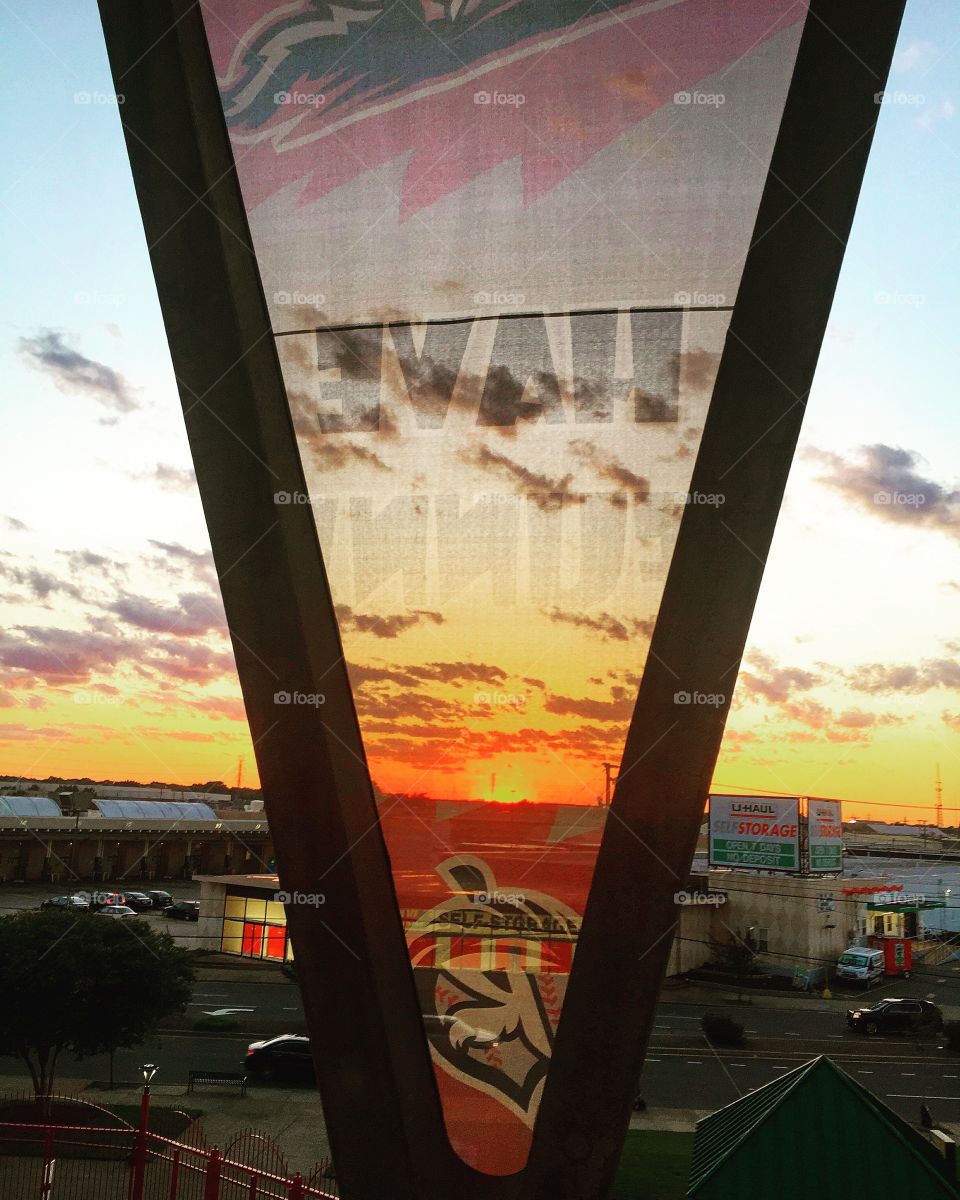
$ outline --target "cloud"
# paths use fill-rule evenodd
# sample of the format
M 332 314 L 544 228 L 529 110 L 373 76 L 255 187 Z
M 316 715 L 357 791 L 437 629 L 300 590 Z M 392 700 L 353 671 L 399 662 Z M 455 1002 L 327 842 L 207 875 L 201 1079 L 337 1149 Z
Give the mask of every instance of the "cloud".
M 179 604 L 174 606 L 161 605 L 145 597 L 125 593 L 106 608 L 124 623 L 152 633 L 163 633 L 188 638 L 204 635 L 212 632 L 226 633 L 226 623 L 219 597 L 209 593 L 182 593 L 179 597 Z
M 148 538 L 150 545 L 156 548 L 161 553 L 146 561 L 154 568 L 181 580 L 186 571 L 198 582 L 213 584 L 218 580 L 211 551 L 196 551 L 188 548 L 179 543 L 163 542 Z
M 109 576 L 115 569 L 124 570 L 120 565 L 108 558 L 88 550 L 72 550 L 66 551 L 60 550 L 58 554 L 64 556 L 70 569 L 76 573 L 93 572 Z
M 579 460 L 592 467 L 600 478 L 613 482 L 626 491 L 632 493 L 636 503 L 643 503 L 649 499 L 650 491 L 649 480 L 635 473 L 612 458 L 605 458 L 595 445 L 583 439 L 577 439 L 569 443 L 569 448 Z M 623 491 L 610 495 L 611 502 L 620 507 L 627 502 Z
M 28 531 L 29 527 L 22 521 L 14 517 L 6 516 L 3 519 L 5 527 L 12 532 L 21 532 Z
M 807 691 L 822 682 L 822 677 L 800 668 L 786 668 L 777 666 L 770 657 L 758 651 L 752 651 L 746 660 L 757 667 L 757 672 L 742 671 L 739 682 L 748 694 L 762 697 L 772 703 L 782 704 L 789 700 L 794 693 Z
M 155 482 L 164 490 L 174 492 L 178 491 L 191 492 L 196 490 L 197 483 L 195 473 L 192 468 L 181 468 L 159 462 L 152 471 L 142 474 L 138 478 Z
M 606 701 L 589 698 L 576 698 L 559 695 L 551 695 L 543 702 L 546 711 L 563 716 L 574 716 L 602 722 L 626 722 L 630 720 L 635 706 L 635 697 L 621 695 L 614 699 Z
M 856 506 L 876 517 L 893 523 L 931 528 L 960 538 L 960 490 L 946 487 L 923 475 L 916 469 L 921 460 L 916 452 L 881 444 L 860 447 L 855 461 L 849 461 L 835 453 L 812 448 L 805 452 L 805 456 L 823 464 L 827 471 L 818 479 Z
M 655 620 L 630 618 L 619 619 L 605 612 L 594 615 L 551 608 L 542 610 L 552 621 L 569 624 L 598 634 L 605 640 L 629 641 L 635 638 L 651 638 Z
M 60 331 L 45 329 L 33 336 L 19 339 L 19 351 L 29 364 L 47 375 L 58 389 L 67 393 L 78 392 L 84 393 L 115 413 L 129 413 L 141 407 L 131 386 L 122 374 L 105 364 L 89 358 L 66 343 Z
M 699 348 L 685 352 L 680 359 L 683 383 L 696 391 L 702 391 L 713 385 L 718 367 L 720 357 L 718 353 Z
M 41 601 L 47 601 L 52 594 L 61 593 L 79 601 L 83 598 L 80 589 L 74 584 L 62 579 L 51 573 L 35 567 L 17 567 L 10 564 L 0 564 L 0 577 L 19 586 L 26 587 L 34 598 Z M 8 600 L 15 599 L 11 597 L 2 597 Z
M 898 692 L 908 694 L 920 694 L 939 688 L 960 689 L 960 663 L 953 659 L 942 658 L 923 660 L 917 664 L 863 664 L 843 673 L 843 677 L 852 689 L 869 694 L 888 694 Z
M 430 622 L 438 625 L 443 623 L 444 619 L 441 613 L 430 610 L 416 610 L 403 614 L 386 614 L 380 615 L 356 613 L 349 605 L 335 605 L 335 611 L 341 631 L 350 630 L 362 633 L 369 633 L 380 638 L 395 638 L 408 629 L 424 622 Z
M 347 441 L 328 441 L 329 435 L 325 435 L 323 440 L 316 439 L 311 442 L 311 449 L 318 464 L 330 470 L 340 469 L 348 465 L 361 464 L 370 466 L 381 471 L 390 471 L 390 467 L 377 453 L 361 445 Z
M 481 444 L 464 448 L 460 453 L 461 459 L 468 464 L 479 468 L 515 486 L 520 493 L 527 495 L 542 511 L 554 511 L 560 508 L 564 500 L 583 504 L 585 496 L 571 493 L 570 488 L 573 476 L 569 473 L 557 479 L 534 471 L 502 453 Z
M 935 44 L 925 40 L 913 39 L 904 49 L 895 55 L 893 62 L 893 69 L 895 73 L 901 74 L 908 73 L 930 62 L 938 56 L 938 51 Z
M 131 657 L 140 657 L 136 647 L 124 638 L 98 633 L 67 630 L 53 627 L 17 626 L 15 633 L 0 634 L 0 664 L 13 671 L 29 676 L 53 685 L 86 681 L 95 673 L 116 665 Z

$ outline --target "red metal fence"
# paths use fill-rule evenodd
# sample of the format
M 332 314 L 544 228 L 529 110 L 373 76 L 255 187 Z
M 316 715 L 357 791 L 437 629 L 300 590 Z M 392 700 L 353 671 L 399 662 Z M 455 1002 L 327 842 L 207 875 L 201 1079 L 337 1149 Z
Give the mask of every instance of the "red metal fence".
M 267 1136 L 249 1130 L 235 1138 L 226 1150 L 205 1148 L 201 1132 L 186 1141 L 177 1141 L 148 1131 L 105 1125 L 58 1125 L 39 1122 L 0 1122 L 0 1200 L 312 1200 L 339 1196 L 329 1160 L 319 1163 L 307 1177 L 288 1174 L 286 1160 L 274 1142 Z

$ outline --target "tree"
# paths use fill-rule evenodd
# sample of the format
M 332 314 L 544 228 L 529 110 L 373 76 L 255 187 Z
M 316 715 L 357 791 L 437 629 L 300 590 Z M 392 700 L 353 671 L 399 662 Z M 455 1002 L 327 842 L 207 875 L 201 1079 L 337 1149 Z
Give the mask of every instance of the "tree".
M 29 1069 L 37 1099 L 44 1100 L 51 1095 L 58 1056 L 64 1049 L 81 1057 L 139 1045 L 164 1017 L 185 1010 L 191 996 L 194 974 L 189 954 L 143 920 L 101 918 L 94 915 L 49 910 L 19 912 L 0 921 L 0 1055 L 18 1055 Z

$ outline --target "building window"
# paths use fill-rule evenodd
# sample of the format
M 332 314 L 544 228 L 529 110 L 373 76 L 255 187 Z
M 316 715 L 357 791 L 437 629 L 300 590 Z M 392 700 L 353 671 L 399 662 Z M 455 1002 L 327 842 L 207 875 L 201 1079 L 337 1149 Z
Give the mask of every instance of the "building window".
M 292 952 L 288 945 L 285 914 L 282 904 L 257 898 L 228 894 L 225 900 L 221 948 L 223 952 L 252 958 L 283 962 L 292 958 Z

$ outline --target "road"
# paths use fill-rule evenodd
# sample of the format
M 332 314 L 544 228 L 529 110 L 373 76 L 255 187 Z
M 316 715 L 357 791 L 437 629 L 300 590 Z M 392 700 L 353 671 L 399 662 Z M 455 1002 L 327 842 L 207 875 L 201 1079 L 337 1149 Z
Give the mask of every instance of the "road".
M 639 1089 L 650 1107 L 716 1109 L 821 1053 L 828 1053 L 857 1080 L 907 1119 L 917 1121 L 920 1103 L 927 1102 L 937 1120 L 960 1121 L 960 1056 L 940 1048 L 942 1039 L 928 1037 L 920 1041 L 897 1038 L 867 1039 L 847 1031 L 842 1013 L 806 1000 L 786 1007 L 728 1006 L 724 1010 L 746 1025 L 747 1044 L 740 1050 L 715 1050 L 704 1040 L 699 1025 L 705 1006 L 665 1001 L 657 1009 L 655 1025 Z M 141 1063 L 148 1060 L 159 1065 L 158 1083 L 185 1083 L 189 1069 L 240 1069 L 249 1036 L 170 1032 L 158 1035 L 139 1048 L 115 1054 L 114 1073 L 117 1081 L 136 1081 Z M 279 978 L 274 982 L 235 981 L 198 983 L 189 1012 L 196 1016 L 221 1009 L 235 1009 L 241 1022 L 248 1014 L 260 1027 L 272 1020 L 297 1021 L 302 1015 L 297 985 Z M 57 1069 L 62 1079 L 109 1079 L 109 1058 L 101 1056 L 80 1061 L 63 1059 Z M 17 1071 L 14 1060 L 4 1060 L 5 1072 Z

